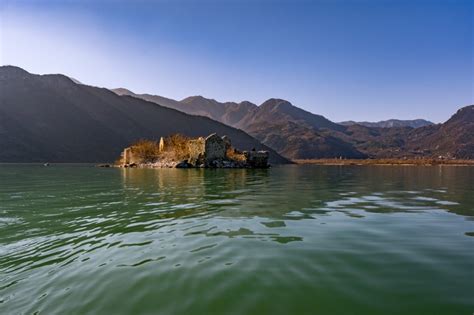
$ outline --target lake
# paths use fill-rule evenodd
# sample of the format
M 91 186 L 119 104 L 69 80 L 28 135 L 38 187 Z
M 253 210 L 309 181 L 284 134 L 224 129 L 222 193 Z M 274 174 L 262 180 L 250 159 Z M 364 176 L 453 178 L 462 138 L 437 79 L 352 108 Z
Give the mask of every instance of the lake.
M 474 310 L 474 167 L 436 166 L 282 166 L 266 170 L 140 169 L 118 169 L 96 168 L 86 165 L 5 165 L 0 165 L 0 314 L 430 314 L 472 314 Z

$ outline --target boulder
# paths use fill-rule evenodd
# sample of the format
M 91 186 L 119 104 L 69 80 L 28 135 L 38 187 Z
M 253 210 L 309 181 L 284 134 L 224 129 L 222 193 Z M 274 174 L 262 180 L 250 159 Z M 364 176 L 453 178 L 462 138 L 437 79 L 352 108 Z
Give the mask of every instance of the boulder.
M 175 168 L 192 168 L 193 166 L 192 164 L 188 163 L 188 160 L 184 160 L 180 162 L 175 165 Z

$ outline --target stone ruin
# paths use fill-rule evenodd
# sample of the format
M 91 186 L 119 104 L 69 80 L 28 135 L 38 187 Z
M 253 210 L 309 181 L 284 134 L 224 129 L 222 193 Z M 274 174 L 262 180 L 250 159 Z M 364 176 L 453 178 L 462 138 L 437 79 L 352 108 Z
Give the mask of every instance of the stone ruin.
M 126 167 L 140 166 L 157 167 L 167 167 L 188 168 L 192 167 L 205 168 L 269 168 L 268 160 L 269 156 L 268 151 L 245 151 L 241 152 L 232 147 L 230 138 L 226 136 L 221 137 L 216 134 L 212 134 L 208 136 L 185 140 L 185 151 L 184 156 L 176 157 L 172 153 L 176 151 L 170 138 L 161 137 L 158 146 L 158 154 L 155 161 L 144 161 L 134 153 L 134 146 L 124 149 L 122 156 L 121 166 Z
M 133 153 L 133 149 L 132 147 L 128 147 L 127 149 L 126 147 L 122 153 L 122 156 L 121 161 L 122 165 L 129 165 L 138 164 L 140 161 L 138 157 L 134 154 Z
M 268 167 L 268 158 L 269 156 L 268 151 L 244 151 L 243 153 L 245 157 L 246 163 L 250 166 L 248 167 L 257 168 L 264 168 Z
M 212 134 L 205 138 L 201 137 L 190 140 L 187 145 L 189 154 L 188 163 L 198 166 L 201 165 L 209 166 L 215 161 L 226 160 L 226 152 L 228 148 L 224 139 L 220 137 L 216 134 Z

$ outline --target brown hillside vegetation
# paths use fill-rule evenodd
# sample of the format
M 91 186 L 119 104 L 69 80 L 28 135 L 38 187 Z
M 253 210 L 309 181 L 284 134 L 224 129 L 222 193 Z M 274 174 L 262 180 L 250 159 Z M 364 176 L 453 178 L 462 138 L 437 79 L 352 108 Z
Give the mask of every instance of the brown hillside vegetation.
M 445 165 L 473 166 L 474 166 L 474 160 L 470 159 L 466 160 L 453 160 L 445 159 L 423 158 L 399 159 L 389 158 L 384 159 L 327 159 L 295 160 L 296 164 L 305 164 L 328 165 L 417 165 L 422 166 Z

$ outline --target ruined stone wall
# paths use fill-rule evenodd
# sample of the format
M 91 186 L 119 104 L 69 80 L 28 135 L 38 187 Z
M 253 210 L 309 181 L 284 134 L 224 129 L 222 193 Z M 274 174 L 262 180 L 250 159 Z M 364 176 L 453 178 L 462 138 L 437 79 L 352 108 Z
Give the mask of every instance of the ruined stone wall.
M 140 163 L 140 161 L 138 157 L 134 153 L 132 148 L 130 147 L 126 148 L 125 148 L 122 154 L 122 160 L 123 164 L 129 164 Z
M 232 148 L 232 146 L 231 139 L 227 136 L 225 134 L 222 138 L 222 139 L 224 142 L 226 151 Z
M 214 160 L 225 159 L 226 157 L 226 144 L 224 140 L 216 134 L 212 134 L 205 139 L 205 154 L 206 162 L 209 162 Z
M 190 140 L 188 142 L 187 147 L 189 155 L 188 162 L 194 165 L 198 165 L 204 163 L 205 161 L 206 152 L 205 139 L 201 137 L 196 139 Z
M 268 162 L 269 156 L 269 152 L 267 151 L 244 151 L 244 154 L 246 158 L 246 164 L 251 167 L 258 168 L 265 168 L 269 166 Z
M 159 143 L 159 151 L 161 152 L 165 151 L 166 145 L 165 141 L 166 141 L 164 137 L 161 137 Z
M 122 166 L 127 167 L 139 166 L 145 164 L 160 167 L 175 167 L 179 168 L 190 167 L 232 168 L 242 167 L 263 168 L 269 167 L 268 163 L 269 153 L 266 151 L 248 151 L 240 152 L 232 147 L 230 139 L 225 136 L 221 138 L 217 134 L 213 134 L 205 138 L 188 139 L 183 137 L 167 138 L 161 138 L 158 148 L 156 142 L 152 141 L 141 143 L 125 149 L 122 154 Z

